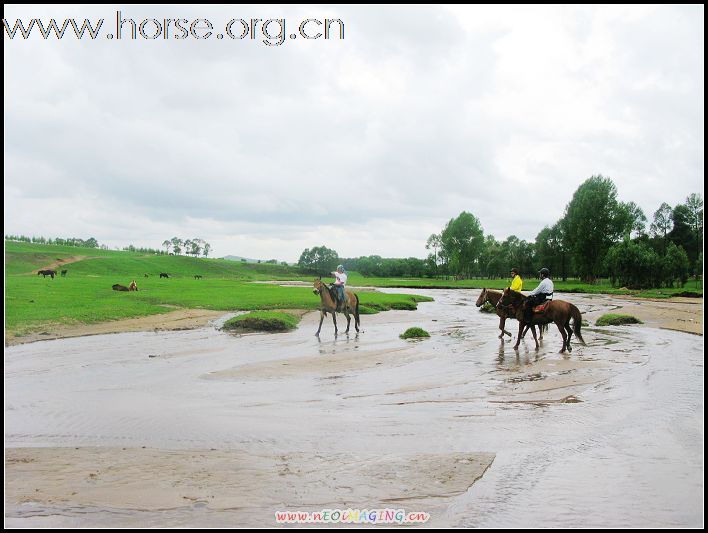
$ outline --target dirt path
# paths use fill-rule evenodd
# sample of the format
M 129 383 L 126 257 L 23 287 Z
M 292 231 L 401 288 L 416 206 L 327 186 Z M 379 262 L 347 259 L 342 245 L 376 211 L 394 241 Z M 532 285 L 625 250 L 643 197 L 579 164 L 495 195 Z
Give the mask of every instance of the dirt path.
M 40 270 L 57 270 L 69 264 L 74 263 L 88 259 L 94 259 L 100 257 L 95 257 L 83 256 L 79 255 L 65 258 L 58 258 L 54 261 L 46 265 L 29 272 L 26 274 L 33 274 Z

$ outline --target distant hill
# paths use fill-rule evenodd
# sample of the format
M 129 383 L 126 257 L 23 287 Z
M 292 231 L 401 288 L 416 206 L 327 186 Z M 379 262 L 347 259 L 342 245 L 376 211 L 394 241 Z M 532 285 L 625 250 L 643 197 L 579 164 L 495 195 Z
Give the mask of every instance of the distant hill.
M 247 258 L 239 256 L 229 255 L 222 258 L 222 259 L 241 262 L 242 261 L 249 263 L 258 263 L 259 260 L 255 259 Z
M 222 258 L 222 259 L 226 260 L 242 262 L 249 263 L 259 263 L 264 264 L 268 260 L 262 260 L 242 257 L 240 256 L 229 255 Z M 288 263 L 289 267 L 295 265 L 295 263 Z M 282 264 L 279 259 L 276 264 Z

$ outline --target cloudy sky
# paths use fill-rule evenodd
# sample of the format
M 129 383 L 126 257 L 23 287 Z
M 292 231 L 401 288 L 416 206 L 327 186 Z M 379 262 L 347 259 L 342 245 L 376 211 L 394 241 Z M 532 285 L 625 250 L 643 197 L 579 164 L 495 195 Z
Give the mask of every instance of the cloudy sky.
M 98 38 L 78 40 L 70 28 L 63 38 L 4 37 L 4 151 L 5 233 L 30 235 L 92 237 L 110 246 L 139 245 L 157 247 L 168 237 L 203 238 L 213 245 L 213 254 L 296 261 L 303 248 L 326 244 L 344 257 L 367 255 L 424 257 L 427 237 L 465 209 L 479 218 L 485 232 L 501 240 L 513 234 L 527 241 L 560 218 L 578 185 L 595 173 L 613 178 L 621 201 L 635 201 L 650 218 L 663 201 L 675 206 L 693 192 L 703 193 L 704 6 L 622 7 L 417 7 L 260 6 L 202 7 L 182 6 L 6 7 L 4 16 L 12 29 L 18 18 L 28 27 L 32 18 L 92 20 L 105 19 Z M 145 19 L 163 19 L 209 20 L 215 29 L 209 39 L 177 36 L 129 39 L 129 23 L 120 41 L 107 35 L 115 30 L 116 10 L 139 26 Z M 282 45 L 266 46 L 261 21 L 245 39 L 217 38 L 231 19 L 285 19 Z M 344 39 L 334 30 L 328 39 L 304 39 L 298 32 L 302 20 L 342 19 Z M 273 22 L 267 28 L 274 44 L 284 23 Z M 324 27 L 309 21 L 304 32 L 312 37 Z M 158 27 L 150 20 L 142 27 L 146 36 L 155 35 Z M 208 31 L 200 21 L 193 32 L 202 36 Z M 240 38 L 243 26 L 237 21 L 231 31 Z

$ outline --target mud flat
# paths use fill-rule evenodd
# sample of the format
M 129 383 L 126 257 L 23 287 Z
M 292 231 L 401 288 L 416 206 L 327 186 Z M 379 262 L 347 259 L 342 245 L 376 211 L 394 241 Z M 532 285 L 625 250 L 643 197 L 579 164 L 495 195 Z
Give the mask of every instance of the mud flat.
M 561 337 L 552 327 L 538 352 L 529 338 L 514 352 L 513 342 L 497 340 L 497 318 L 480 312 L 473 306 L 479 291 L 414 290 L 436 298 L 413 312 L 395 311 L 362 317 L 362 334 L 336 337 L 326 322 L 319 340 L 313 335 L 320 317 L 314 312 L 304 317 L 297 331 L 282 334 L 231 336 L 212 327 L 183 331 L 150 331 L 61 339 L 9 347 L 5 357 L 5 525 L 27 527 L 88 526 L 274 526 L 276 511 L 388 508 L 430 512 L 429 525 L 461 527 L 595 527 L 702 526 L 703 517 L 703 337 L 662 329 L 650 323 L 632 327 L 582 328 L 587 347 L 574 342 L 571 354 L 559 354 Z M 568 295 L 589 319 L 627 305 L 627 300 L 584 295 Z M 432 334 L 430 340 L 404 341 L 397 336 L 410 326 L 421 326 Z

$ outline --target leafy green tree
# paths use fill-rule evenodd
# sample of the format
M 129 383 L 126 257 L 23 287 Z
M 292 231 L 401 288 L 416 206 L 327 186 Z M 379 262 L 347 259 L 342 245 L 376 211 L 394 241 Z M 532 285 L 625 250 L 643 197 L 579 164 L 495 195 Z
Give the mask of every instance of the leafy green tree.
M 621 239 L 631 225 L 626 206 L 618 202 L 616 188 L 611 179 L 598 175 L 588 179 L 576 190 L 571 201 L 567 206 L 562 222 L 565 241 L 569 248 L 581 278 L 592 283 L 602 270 L 604 257 L 610 247 Z
M 630 231 L 636 232 L 636 237 L 641 237 L 645 232 L 647 220 L 646 216 L 641 208 L 634 202 L 630 202 L 622 204 L 627 211 L 627 215 L 631 223 Z
M 470 277 L 477 267 L 478 260 L 483 249 L 484 237 L 483 231 L 478 219 L 470 213 L 462 212 L 458 217 L 450 220 L 442 232 L 441 237 L 443 248 L 450 260 L 450 267 L 453 272 L 463 277 Z
M 665 255 L 667 246 L 667 237 L 673 226 L 672 217 L 673 212 L 670 206 L 664 202 L 654 214 L 654 219 L 650 228 L 651 233 L 657 238 L 662 239 L 662 255 Z
M 302 253 L 297 264 L 302 268 L 311 271 L 323 276 L 328 275 L 335 269 L 339 261 L 339 257 L 337 252 L 324 246 L 321 246 L 310 249 L 305 249 Z
M 183 241 L 177 237 L 173 237 L 171 240 L 173 251 L 176 255 L 180 255 L 180 254 L 182 250 Z
M 662 259 L 663 265 L 664 281 L 670 288 L 675 282 L 682 286 L 686 284 L 690 270 L 690 263 L 687 255 L 685 251 L 682 247 L 676 245 L 671 241 L 667 248 L 666 254 Z
M 656 285 L 661 266 L 661 260 L 653 249 L 642 243 L 627 239 L 622 242 L 611 247 L 608 251 L 604 260 L 605 267 L 608 272 L 613 285 L 634 289 L 649 288 Z

